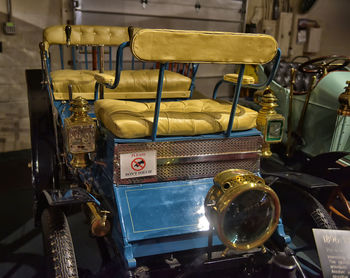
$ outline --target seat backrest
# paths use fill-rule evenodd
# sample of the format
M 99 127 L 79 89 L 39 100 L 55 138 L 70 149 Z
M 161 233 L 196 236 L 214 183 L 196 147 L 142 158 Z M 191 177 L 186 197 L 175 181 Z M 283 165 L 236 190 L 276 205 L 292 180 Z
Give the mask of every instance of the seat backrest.
M 232 129 L 235 112 L 238 101 L 244 70 L 246 64 L 263 64 L 267 63 L 276 57 L 274 73 L 279 62 L 280 52 L 278 48 L 276 40 L 271 36 L 262 34 L 253 34 L 222 32 L 202 31 L 175 30 L 158 29 L 141 29 L 130 31 L 130 47 L 133 55 L 141 61 L 152 62 L 160 62 L 161 66 L 159 76 L 159 80 L 153 121 L 152 140 L 156 139 L 159 114 L 164 76 L 164 69 L 168 63 L 209 63 L 232 64 L 241 64 L 240 69 L 235 88 L 235 93 L 232 103 L 232 107 L 227 129 L 226 136 L 230 136 Z M 271 82 L 273 75 L 268 78 L 267 85 Z
M 133 55 L 142 61 L 173 62 L 183 63 L 187 62 L 208 63 L 239 64 L 264 64 L 270 61 L 275 57 L 278 48 L 276 40 L 272 36 L 261 34 L 253 34 L 205 31 L 195 31 L 156 29 L 141 29 L 132 35 L 130 42 Z
M 41 45 L 42 57 L 45 61 L 48 76 L 47 79 L 52 85 L 55 98 L 59 100 L 68 99 L 69 95 L 79 92 L 87 98 L 92 99 L 97 97 L 97 89 L 94 76 L 97 70 L 101 73 L 108 71 L 108 79 L 111 75 L 114 80 L 113 84 L 106 88 L 113 91 L 107 91 L 112 98 L 134 98 L 144 99 L 154 98 L 157 84 L 157 71 L 149 71 L 149 66 L 151 70 L 157 68 L 156 62 L 146 66 L 145 62 L 141 62 L 134 58 L 130 53 L 126 53 L 126 59 L 123 58 L 123 49 L 129 46 L 129 27 L 107 26 L 71 25 L 55 25 L 45 29 L 43 33 L 43 42 Z M 182 68 L 177 67 L 177 72 L 182 74 L 180 81 L 172 75 L 173 78 L 168 78 L 170 85 L 166 88 L 171 88 L 169 95 L 164 97 L 181 98 L 186 98 L 191 95 L 194 87 L 194 82 L 196 70 L 199 66 L 191 64 L 186 67 L 182 64 Z M 143 83 L 151 84 L 145 90 L 144 86 L 133 86 L 143 81 L 140 77 L 129 74 L 123 79 L 124 83 L 119 87 L 120 75 L 125 65 L 127 69 L 136 70 L 146 70 L 142 76 L 148 77 Z M 65 61 L 66 51 L 66 45 L 72 53 L 68 55 L 68 69 L 79 70 L 79 72 L 64 71 L 67 63 Z M 59 56 L 51 46 L 59 47 Z M 125 81 L 128 77 L 138 79 L 135 81 Z M 132 33 L 141 29 L 132 27 Z M 69 86 L 71 84 L 72 94 L 69 94 Z M 179 87 L 174 82 L 185 85 Z M 174 71 L 174 66 L 169 69 Z M 61 69 L 57 71 L 59 65 Z M 122 93 L 117 95 L 117 91 Z
M 106 54 L 108 54 L 109 65 L 109 69 L 112 70 L 112 61 L 113 57 L 112 52 L 116 51 L 117 47 L 124 42 L 129 41 L 128 27 L 110 26 L 69 25 L 54 25 L 56 26 L 51 26 L 45 29 L 43 33 L 43 42 L 46 52 L 48 52 L 51 45 L 58 45 L 60 53 L 60 59 L 61 69 L 64 69 L 63 46 L 70 46 L 72 61 L 72 68 L 75 69 L 83 68 L 88 69 L 90 68 L 95 70 L 100 69 L 101 65 L 100 57 L 104 59 Z M 103 51 L 106 46 L 108 48 L 107 53 Z M 92 59 L 88 58 L 90 52 L 92 55 Z M 104 54 L 100 56 L 101 50 Z M 69 27 L 69 32 L 67 32 L 67 27 Z M 112 47 L 116 49 L 112 51 Z
M 69 40 L 70 44 L 78 46 L 84 45 L 97 46 L 118 46 L 124 42 L 129 41 L 128 29 L 127 27 L 109 26 L 99 26 L 77 25 L 71 25 L 71 32 Z M 43 35 L 43 42 L 48 46 L 55 44 L 67 45 L 67 38 L 65 30 L 66 25 L 55 25 L 45 29 Z

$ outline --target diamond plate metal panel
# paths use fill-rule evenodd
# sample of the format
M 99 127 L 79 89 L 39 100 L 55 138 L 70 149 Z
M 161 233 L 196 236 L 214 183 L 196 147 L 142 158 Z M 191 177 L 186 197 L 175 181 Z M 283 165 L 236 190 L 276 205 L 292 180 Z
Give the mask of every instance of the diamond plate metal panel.
M 231 138 L 187 141 L 160 142 L 121 144 L 115 144 L 114 159 L 114 182 L 118 185 L 163 181 L 192 179 L 197 178 L 212 177 L 221 171 L 232 168 L 246 169 L 253 172 L 258 172 L 260 165 L 260 152 L 263 139 L 259 136 L 250 136 L 248 137 Z M 157 150 L 157 176 L 126 179 L 120 179 L 120 154 L 144 151 L 149 150 Z

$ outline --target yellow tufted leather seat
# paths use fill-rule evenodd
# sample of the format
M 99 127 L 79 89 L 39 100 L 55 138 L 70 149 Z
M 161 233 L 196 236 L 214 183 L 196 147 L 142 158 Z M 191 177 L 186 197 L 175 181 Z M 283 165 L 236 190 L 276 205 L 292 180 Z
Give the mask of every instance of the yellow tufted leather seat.
M 151 99 L 155 98 L 157 89 L 159 70 L 123 70 L 121 73 L 120 81 L 116 89 L 105 89 L 104 98 L 123 99 Z M 94 93 L 96 81 L 94 75 L 98 74 L 98 71 L 86 70 L 77 70 L 65 69 L 50 72 L 55 100 L 69 100 L 68 85 L 72 85 L 73 97 L 80 96 L 90 100 L 94 99 Z M 129 40 L 128 27 L 108 26 L 71 25 L 70 45 L 93 45 L 116 46 Z M 167 71 L 166 70 L 162 98 L 188 98 L 190 95 L 190 86 L 192 80 L 188 77 L 178 73 Z M 66 25 L 58 25 L 45 28 L 43 40 L 47 52 L 50 45 L 66 45 L 67 41 L 65 30 Z M 115 77 L 115 71 L 107 71 L 101 76 L 113 82 Z M 102 81 L 107 81 L 103 78 Z
M 208 134 L 222 132 L 227 129 L 232 104 L 230 102 L 208 99 L 199 99 L 197 100 L 189 100 L 169 102 L 162 102 L 160 106 L 160 111 L 157 135 L 170 136 L 182 136 Z M 152 131 L 155 103 L 142 103 L 130 101 L 114 100 L 103 99 L 95 102 L 95 113 L 98 119 L 115 135 L 120 138 L 141 138 L 150 136 Z M 232 130 L 247 130 L 256 127 L 257 112 L 245 107 L 238 105 L 237 107 Z
M 96 81 L 94 76 L 101 77 L 105 83 L 113 82 L 115 77 L 115 71 L 108 71 L 104 74 L 97 74 L 97 71 L 85 70 L 58 70 L 51 73 L 53 87 L 56 100 L 66 100 L 69 98 L 68 89 L 68 85 L 71 84 L 74 97 L 80 96 L 89 99 L 94 99 L 94 90 Z M 104 98 L 120 99 L 150 99 L 155 98 L 157 89 L 159 70 L 122 70 L 120 81 L 116 89 L 105 89 Z M 162 97 L 165 98 L 188 98 L 190 94 L 191 79 L 190 78 L 174 72 L 166 71 L 165 74 Z

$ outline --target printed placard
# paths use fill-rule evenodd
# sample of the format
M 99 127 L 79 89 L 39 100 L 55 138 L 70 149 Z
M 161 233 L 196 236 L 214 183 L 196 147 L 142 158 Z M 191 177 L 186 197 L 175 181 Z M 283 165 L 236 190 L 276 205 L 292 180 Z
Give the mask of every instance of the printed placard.
M 336 278 L 350 278 L 350 231 L 344 230 L 313 229 L 314 236 L 319 257 L 321 264 L 323 275 L 323 277 Z
M 157 174 L 156 169 L 157 171 L 156 156 L 157 158 L 156 150 L 149 150 L 145 151 L 142 151 L 130 153 L 126 153 L 120 154 L 120 178 L 123 179 L 140 177 L 149 176 L 153 176 Z

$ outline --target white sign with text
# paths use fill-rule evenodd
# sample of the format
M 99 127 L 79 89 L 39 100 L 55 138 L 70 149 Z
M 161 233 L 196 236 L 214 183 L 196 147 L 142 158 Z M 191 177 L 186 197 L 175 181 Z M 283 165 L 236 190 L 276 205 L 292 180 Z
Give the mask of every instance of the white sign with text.
M 146 151 L 139 151 L 137 152 L 120 154 L 120 171 L 121 179 L 133 178 L 140 177 L 149 176 L 153 176 L 157 174 L 157 166 L 156 159 L 157 155 L 156 150 L 148 150 Z

